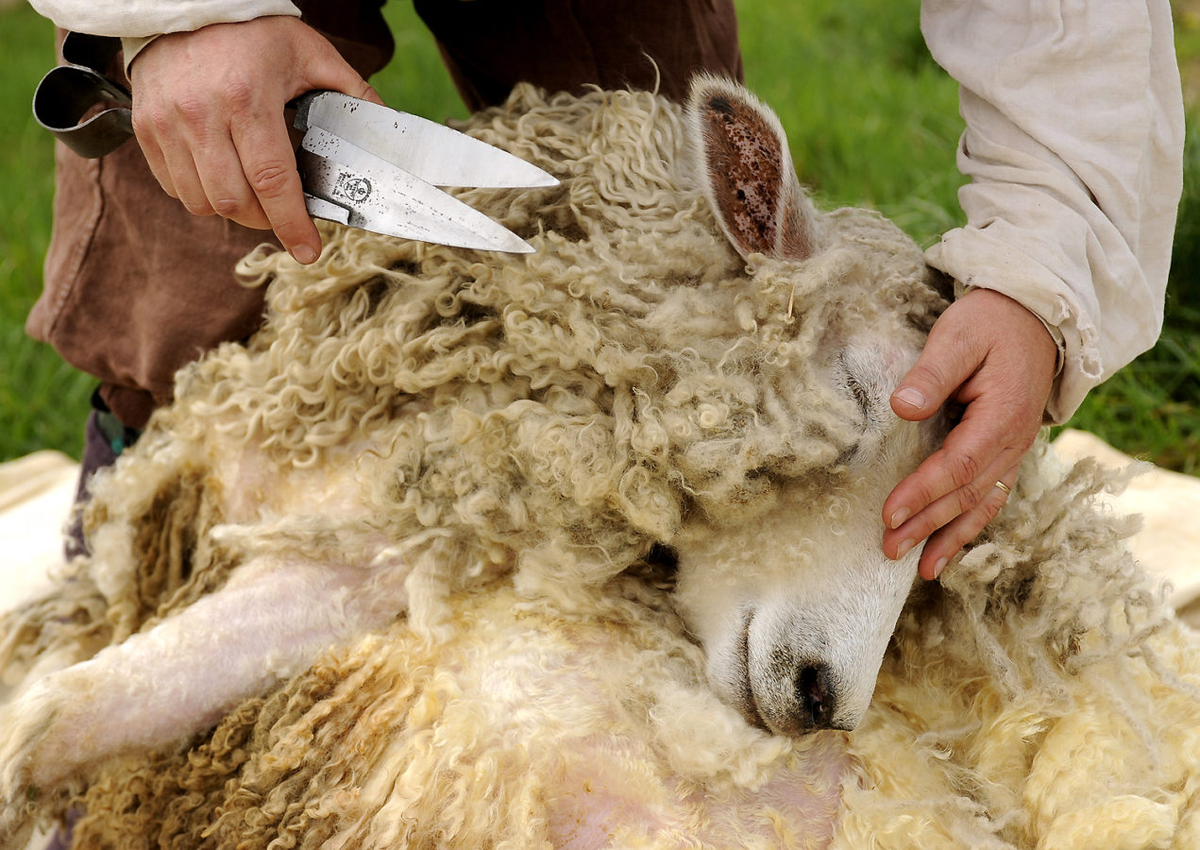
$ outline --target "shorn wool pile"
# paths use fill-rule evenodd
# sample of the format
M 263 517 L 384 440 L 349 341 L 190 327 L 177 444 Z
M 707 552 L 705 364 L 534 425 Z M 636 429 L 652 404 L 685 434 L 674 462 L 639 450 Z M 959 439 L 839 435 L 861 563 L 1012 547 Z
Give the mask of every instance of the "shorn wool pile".
M 89 514 L 94 556 L 73 566 L 56 589 L 0 620 L 0 663 L 13 690 L 0 714 L 0 845 L 20 846 L 33 823 L 71 814 L 76 847 L 758 847 L 1189 848 L 1200 846 L 1200 670 L 1194 634 L 1176 621 L 1122 544 L 1136 524 L 1098 509 L 1096 495 L 1120 484 L 1088 461 L 1067 469 L 1035 450 L 1002 514 L 940 582 L 911 587 L 916 563 L 881 559 L 879 507 L 888 490 L 933 444 L 944 422 L 920 428 L 891 417 L 886 399 L 944 302 L 916 247 L 877 214 L 849 209 L 817 216 L 801 194 L 768 190 L 794 180 L 786 160 L 769 176 L 770 139 L 738 132 L 704 151 L 705 123 L 754 104 L 735 86 L 703 81 L 689 126 L 678 107 L 647 93 L 594 93 L 578 99 L 519 88 L 504 107 L 475 115 L 467 129 L 555 173 L 558 188 L 461 195 L 529 240 L 537 254 L 496 257 L 330 228 L 322 261 L 302 269 L 280 254 L 255 254 L 243 266 L 255 285 L 270 285 L 267 324 L 247 345 L 226 345 L 180 376 L 176 401 L 96 487 Z M 735 176 L 743 194 L 723 195 L 704 175 Z M 763 184 L 737 176 L 748 161 Z

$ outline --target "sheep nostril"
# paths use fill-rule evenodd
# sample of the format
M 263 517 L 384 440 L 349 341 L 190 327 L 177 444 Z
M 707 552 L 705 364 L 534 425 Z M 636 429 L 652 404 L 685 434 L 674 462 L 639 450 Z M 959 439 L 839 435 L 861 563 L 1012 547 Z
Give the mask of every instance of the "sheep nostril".
M 825 665 L 812 665 L 800 669 L 796 682 L 796 690 L 801 722 L 807 729 L 828 728 L 835 708 L 835 696 L 830 681 L 829 668 Z

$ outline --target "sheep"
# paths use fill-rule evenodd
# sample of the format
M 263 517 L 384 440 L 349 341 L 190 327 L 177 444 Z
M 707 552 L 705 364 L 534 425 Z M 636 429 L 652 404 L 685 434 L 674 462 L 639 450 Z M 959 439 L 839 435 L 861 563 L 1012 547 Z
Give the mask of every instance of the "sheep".
M 77 843 L 265 846 L 279 838 L 305 846 L 870 846 L 1161 846 L 1200 830 L 1194 799 L 1197 672 L 1192 643 L 1119 542 L 1132 526 L 1100 514 L 1091 502 L 1110 482 L 1092 465 L 1061 471 L 1035 453 L 1000 519 L 939 585 L 914 587 L 915 557 L 889 564 L 879 551 L 882 497 L 936 445 L 948 422 L 903 423 L 887 410 L 887 393 L 912 360 L 947 295 L 913 243 L 879 215 L 855 209 L 818 214 L 798 187 L 777 120 L 742 88 L 703 78 L 686 114 L 653 94 L 624 92 L 548 97 L 524 86 L 468 128 L 561 176 L 558 189 L 460 194 L 536 245 L 528 258 L 490 256 L 329 229 L 325 256 L 312 268 L 260 251 L 242 265 L 252 284 L 270 284 L 267 324 L 247 345 L 226 345 L 180 375 L 175 401 L 110 473 L 96 479 L 89 519 L 93 553 L 55 593 L 4 617 L 3 666 L 29 684 L 0 716 L 0 836 L 12 836 L 82 800 Z

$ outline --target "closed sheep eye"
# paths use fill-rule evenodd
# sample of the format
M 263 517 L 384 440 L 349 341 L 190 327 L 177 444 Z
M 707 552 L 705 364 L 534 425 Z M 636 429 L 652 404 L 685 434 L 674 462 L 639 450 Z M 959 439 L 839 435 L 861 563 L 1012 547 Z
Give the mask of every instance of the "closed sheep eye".
M 872 411 L 874 404 L 874 397 L 870 390 L 869 386 L 858 378 L 847 361 L 844 351 L 837 355 L 836 364 L 839 380 L 839 385 L 857 404 L 864 418 L 866 427 L 872 426 L 875 420 Z
M 867 392 L 853 375 L 847 374 L 846 379 L 847 388 L 852 396 L 857 402 L 865 417 L 870 418 L 871 402 L 871 398 Z

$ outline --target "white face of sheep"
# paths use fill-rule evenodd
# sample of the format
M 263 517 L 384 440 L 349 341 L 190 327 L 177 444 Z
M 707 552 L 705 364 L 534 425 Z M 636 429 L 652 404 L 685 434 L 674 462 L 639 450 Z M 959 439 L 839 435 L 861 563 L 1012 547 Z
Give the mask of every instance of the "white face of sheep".
M 788 490 L 766 516 L 716 534 L 685 534 L 679 543 L 678 609 L 707 652 L 709 681 L 722 699 L 739 710 L 748 721 L 778 734 L 793 735 L 824 728 L 853 730 L 868 708 L 884 653 L 915 577 L 919 549 L 895 563 L 882 554 L 882 505 L 891 488 L 937 445 L 943 435 L 943 421 L 915 424 L 899 420 L 891 411 L 887 399 L 916 352 L 859 339 L 842 350 L 830 366 L 830 379 L 863 406 L 861 431 L 835 487 L 817 494 L 799 485 Z
M 879 328 L 862 328 L 856 337 L 830 351 L 821 367 L 833 387 L 862 411 L 857 443 L 843 458 L 844 469 L 820 495 L 797 485 L 789 489 L 766 517 L 719 533 L 685 533 L 678 542 L 679 572 L 677 602 L 681 615 L 707 651 L 709 679 L 719 695 L 752 722 L 779 734 L 794 735 L 821 728 L 852 729 L 860 723 L 869 705 L 884 652 L 916 575 L 919 547 L 897 563 L 883 556 L 882 504 L 891 489 L 942 441 L 947 426 L 941 415 L 920 425 L 900 420 L 890 409 L 889 396 L 919 354 L 920 337 L 909 335 L 893 340 Z M 694 87 L 690 115 L 711 203 L 730 241 L 745 257 L 755 252 L 802 259 L 819 249 L 814 213 L 795 178 L 781 127 L 774 115 L 740 88 L 718 81 L 705 81 Z

